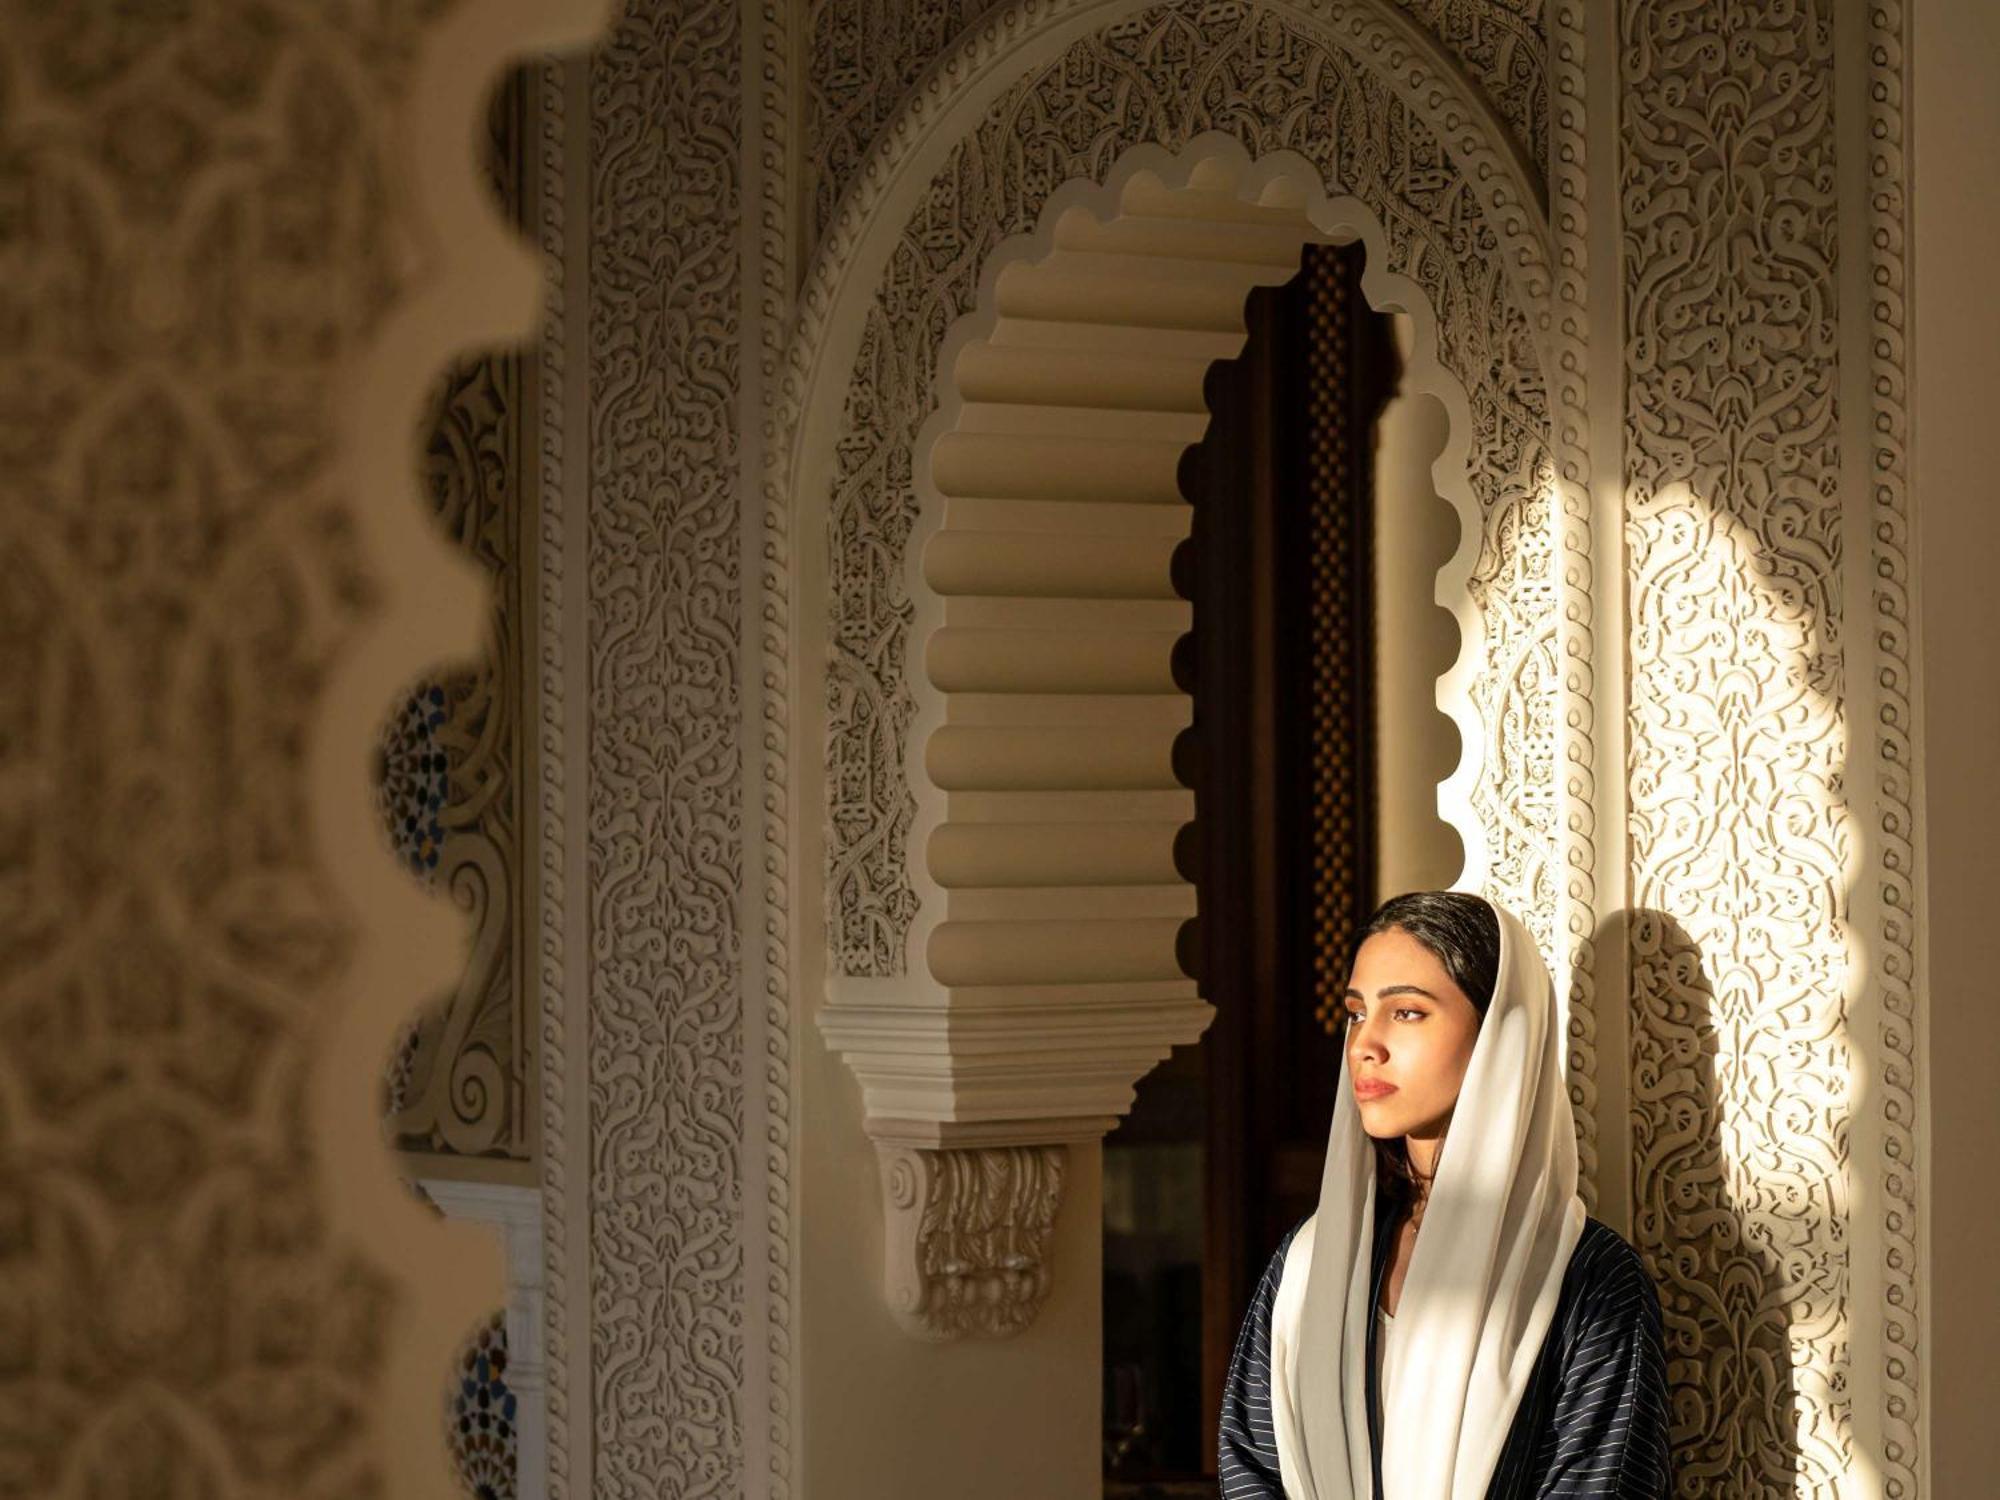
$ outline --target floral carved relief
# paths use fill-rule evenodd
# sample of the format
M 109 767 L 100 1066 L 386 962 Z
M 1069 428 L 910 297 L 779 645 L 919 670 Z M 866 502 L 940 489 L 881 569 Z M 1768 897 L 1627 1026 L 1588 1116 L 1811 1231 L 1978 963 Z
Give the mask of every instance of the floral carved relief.
M 1838 1494 L 1853 1455 L 1848 1387 L 1849 1287 L 1845 1252 L 1852 1052 L 1843 1006 L 1850 834 L 1841 779 L 1847 740 L 1839 448 L 1833 14 L 1827 5 L 1651 7 L 1621 7 L 1628 523 L 1630 553 L 1632 962 L 1631 1126 L 1634 1146 L 1634 1234 L 1663 1286 L 1681 1494 Z
M 1511 128 L 1517 143 L 1540 173 L 1549 126 L 1548 53 L 1544 0 L 1393 0 L 1396 5 L 1428 29 L 1463 66 Z
M 824 232 L 841 197 L 883 127 L 892 119 L 909 89 L 936 59 L 945 56 L 967 27 L 1002 0 L 817 0 L 808 11 L 806 46 L 810 64 L 806 81 L 805 150 L 811 187 L 808 230 L 813 241 Z
M 588 1489 L 676 1497 L 741 1494 L 744 1414 L 743 1164 L 745 1108 L 740 897 L 744 868 L 739 498 L 741 9 L 715 0 L 634 4 L 589 62 L 588 621 L 590 722 L 586 843 L 591 937 L 588 1046 L 590 1159 L 588 1312 L 595 1439 Z
M 810 185 L 809 240 L 816 243 L 832 221 L 836 207 L 879 136 L 923 74 L 950 51 L 972 24 L 999 7 L 1000 0 L 820 0 L 810 8 L 806 39 L 805 152 Z M 1485 93 L 1513 131 L 1520 148 L 1539 173 L 1547 130 L 1547 66 L 1541 0 L 1392 0 L 1395 5 L 1437 39 Z

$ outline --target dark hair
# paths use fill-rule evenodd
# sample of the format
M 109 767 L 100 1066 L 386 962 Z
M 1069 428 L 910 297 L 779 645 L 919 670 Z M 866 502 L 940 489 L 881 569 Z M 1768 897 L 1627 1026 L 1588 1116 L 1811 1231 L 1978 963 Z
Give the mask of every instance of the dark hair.
M 1491 1003 L 1498 978 L 1501 932 L 1498 917 L 1491 905 L 1478 896 L 1459 892 L 1428 891 L 1402 894 L 1383 903 L 1355 935 L 1349 954 L 1349 970 L 1367 938 L 1392 929 L 1406 932 L 1434 956 L 1483 1019 Z M 1378 1187 L 1383 1196 L 1385 1210 L 1399 1216 L 1415 1197 L 1416 1178 L 1409 1164 L 1404 1141 L 1372 1140 L 1376 1155 Z

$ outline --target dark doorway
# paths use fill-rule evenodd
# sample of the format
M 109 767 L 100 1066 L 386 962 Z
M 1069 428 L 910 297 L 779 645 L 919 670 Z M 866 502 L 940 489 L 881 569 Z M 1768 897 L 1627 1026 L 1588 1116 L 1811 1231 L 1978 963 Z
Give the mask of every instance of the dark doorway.
M 1295 279 L 1251 294 L 1244 351 L 1208 372 L 1209 431 L 1182 459 L 1181 488 L 1194 508 L 1191 536 L 1175 555 L 1175 587 L 1193 603 L 1193 628 L 1175 651 L 1175 679 L 1194 698 L 1194 722 L 1176 746 L 1176 772 L 1195 792 L 1196 815 L 1175 851 L 1182 875 L 1196 885 L 1199 914 L 1182 932 L 1181 963 L 1218 1011 L 1208 1035 L 1143 1080 L 1131 1116 L 1106 1140 L 1105 1337 L 1106 1494 L 1138 1500 L 1213 1493 L 1216 1406 L 1238 1324 L 1265 1259 L 1286 1230 L 1313 1209 L 1339 1067 L 1338 998 L 1350 935 L 1375 904 L 1374 467 L 1376 422 L 1399 374 L 1390 320 L 1370 309 L 1360 290 L 1362 248 L 1308 245 Z

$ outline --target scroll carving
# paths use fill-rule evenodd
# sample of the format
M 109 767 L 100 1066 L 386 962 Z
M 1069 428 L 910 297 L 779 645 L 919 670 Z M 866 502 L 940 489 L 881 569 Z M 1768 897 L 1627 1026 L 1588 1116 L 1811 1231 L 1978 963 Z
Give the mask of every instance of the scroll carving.
M 890 1307 L 908 1333 L 929 1340 L 1007 1337 L 1029 1326 L 1045 1301 L 1051 1287 L 1050 1245 L 1063 1187 L 1067 1148 L 1061 1144 L 940 1149 L 878 1141 L 877 1149 L 887 1212 L 886 1273 Z
M 388 1130 L 404 1151 L 528 1158 L 531 1039 L 516 950 L 521 891 L 522 603 L 519 565 L 523 493 L 532 478 L 522 472 L 522 355 L 509 349 L 456 361 L 441 380 L 425 424 L 424 478 L 437 522 L 459 548 L 491 574 L 495 583 L 486 648 L 478 662 L 419 683 L 385 729 L 379 772 L 390 836 L 412 873 L 444 890 L 471 919 L 474 937 L 468 965 L 454 991 L 428 1006 L 399 1057 Z M 526 85 L 518 72 L 496 91 L 488 115 L 488 173 L 511 219 L 521 221 Z
M 1635 1238 L 1663 1285 L 1678 1460 L 1684 1486 L 1805 1495 L 1840 1494 L 1853 1457 L 1849 1371 L 1848 1142 L 1853 1066 L 1843 1003 L 1850 834 L 1843 789 L 1847 623 L 1842 617 L 1839 382 L 1838 307 L 1833 7 L 1810 2 L 1756 15 L 1730 5 L 1663 9 L 1631 0 L 1621 5 L 1628 521 L 1631 639 L 1632 1070 Z

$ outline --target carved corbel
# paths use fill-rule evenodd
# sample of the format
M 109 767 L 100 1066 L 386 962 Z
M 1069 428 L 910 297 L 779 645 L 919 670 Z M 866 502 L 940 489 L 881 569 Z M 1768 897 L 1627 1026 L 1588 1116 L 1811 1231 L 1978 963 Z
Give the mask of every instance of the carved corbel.
M 1067 1005 L 1011 1006 L 954 992 L 848 980 L 837 986 L 817 1022 L 828 1043 L 845 1057 L 861 1082 L 867 1133 L 874 1140 L 885 1198 L 885 1294 L 898 1323 L 914 1337 L 935 1341 L 1015 1335 L 1034 1321 L 1051 1290 L 1054 1230 L 1073 1144 L 1097 1142 L 1131 1106 L 1134 1082 L 1170 1051 L 1198 1037 L 1212 1010 L 1182 981 L 1148 995 L 1129 988 L 1109 1004 L 1071 993 Z
M 1095 1142 L 1117 1122 L 1111 1117 L 950 1123 L 885 1119 L 871 1122 L 885 1196 L 885 1285 L 890 1308 L 905 1331 L 926 1341 L 1010 1337 L 1033 1323 L 1053 1286 L 1052 1245 L 1072 1144 Z
M 931 1341 L 1015 1335 L 1033 1322 L 1052 1285 L 1051 1242 L 1063 1188 L 1068 1146 L 1062 1144 L 944 1147 L 877 1141 L 886 1212 L 886 1287 L 889 1306 L 907 1333 Z

